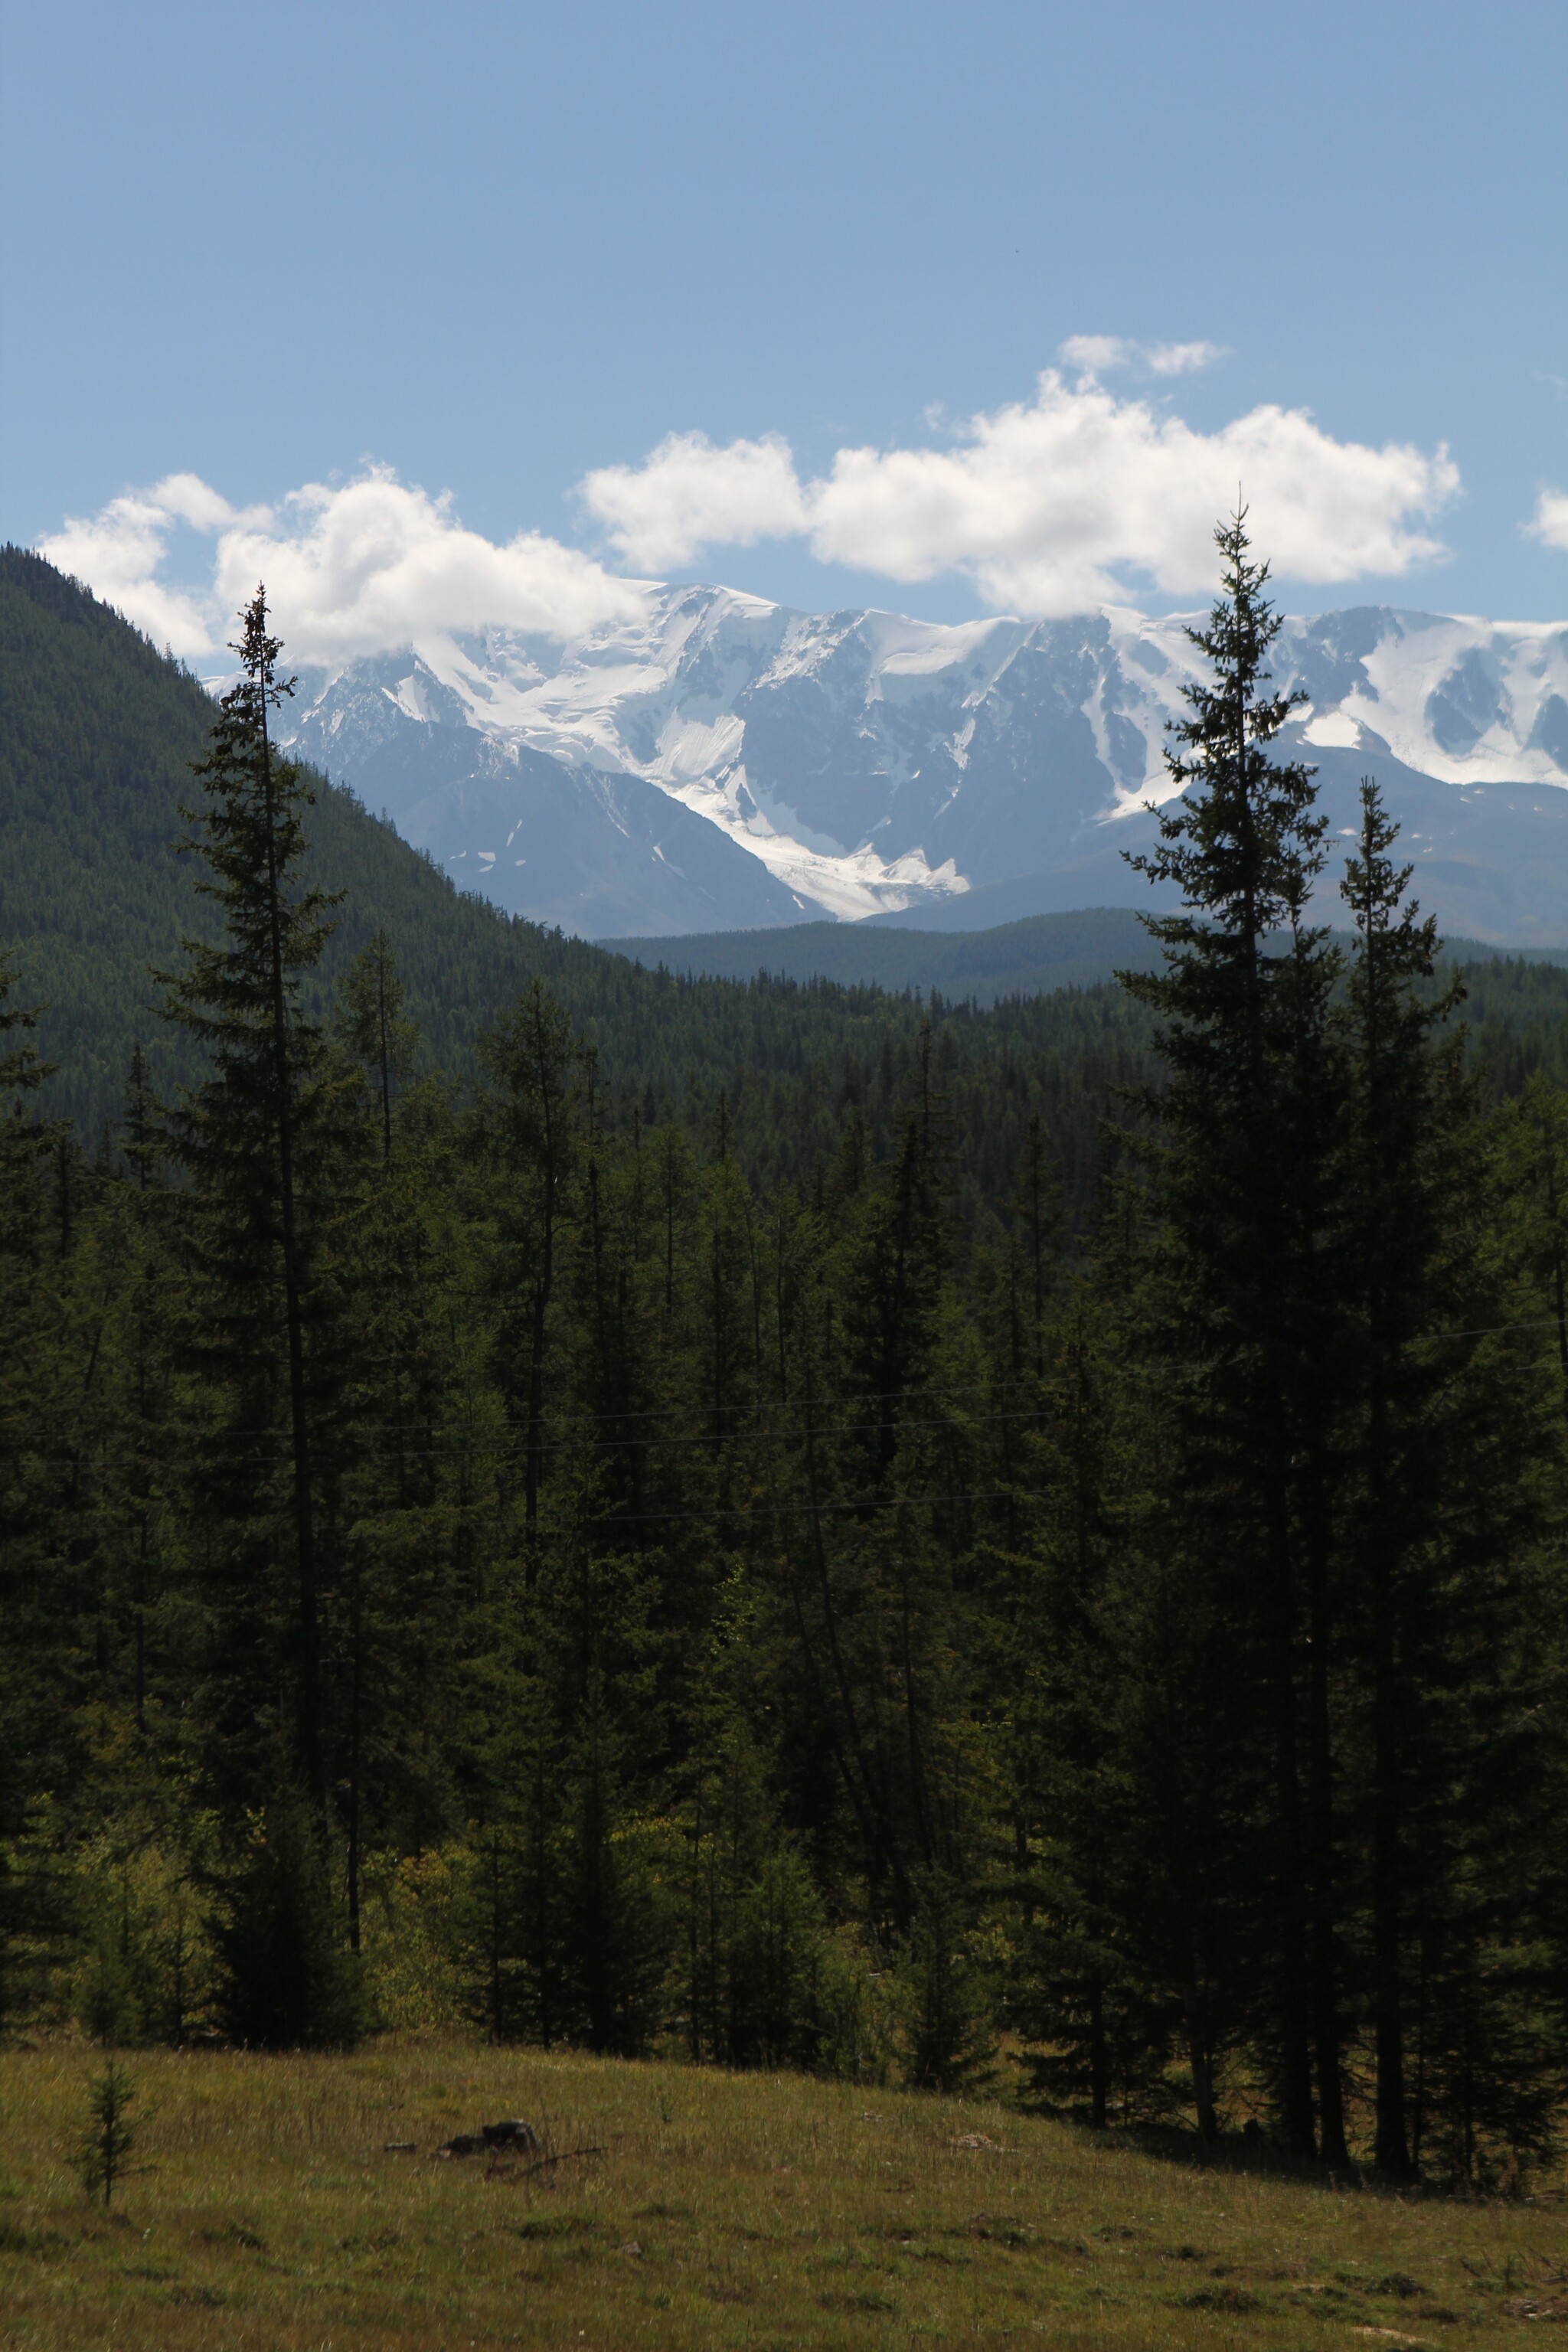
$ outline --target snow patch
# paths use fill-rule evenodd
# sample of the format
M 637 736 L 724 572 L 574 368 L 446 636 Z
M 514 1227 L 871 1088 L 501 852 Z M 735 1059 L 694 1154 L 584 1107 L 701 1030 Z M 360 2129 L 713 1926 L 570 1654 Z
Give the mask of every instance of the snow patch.
M 1303 740 L 1313 747 L 1357 749 L 1362 740 L 1362 723 L 1347 708 L 1320 713 L 1314 711 L 1303 730 Z

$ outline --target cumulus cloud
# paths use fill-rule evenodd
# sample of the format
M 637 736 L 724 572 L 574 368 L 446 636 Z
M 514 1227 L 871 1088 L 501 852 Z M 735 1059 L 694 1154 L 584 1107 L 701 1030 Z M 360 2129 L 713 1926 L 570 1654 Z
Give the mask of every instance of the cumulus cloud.
M 1057 369 L 1043 373 L 1034 399 L 973 416 L 955 428 L 946 447 L 841 448 L 825 477 L 801 484 L 784 442 L 713 446 L 698 435 L 663 443 L 643 466 L 590 477 L 583 494 L 625 548 L 636 544 L 646 560 L 690 562 L 700 549 L 805 532 L 816 556 L 906 583 L 964 576 L 993 607 L 1058 614 L 1146 593 L 1200 593 L 1213 583 L 1213 524 L 1244 489 L 1258 537 L 1280 575 L 1315 584 L 1405 573 L 1447 551 L 1425 527 L 1458 491 L 1459 476 L 1447 451 L 1335 441 L 1304 411 L 1264 405 L 1208 434 L 1139 399 L 1121 399 L 1098 382 L 1111 339 L 1084 339 L 1074 352 L 1083 373 L 1070 384 Z M 730 485 L 741 484 L 733 529 L 725 508 Z
M 579 487 L 579 498 L 623 559 L 637 568 L 656 571 L 685 567 L 709 543 L 747 547 L 764 538 L 796 535 L 807 527 L 806 509 L 789 445 L 776 435 L 716 446 L 701 431 L 668 435 L 639 466 L 616 465 L 592 471 Z
M 1568 494 L 1557 491 L 1544 490 L 1539 496 L 1536 513 L 1525 529 L 1544 544 L 1554 549 L 1568 551 Z
M 447 497 L 433 498 L 380 467 L 342 487 L 310 485 L 294 492 L 263 522 L 225 530 L 218 542 L 215 586 L 226 612 L 263 578 L 297 657 L 333 663 L 431 634 L 494 625 L 566 637 L 636 609 L 637 591 L 583 553 L 535 531 L 522 531 L 501 546 L 460 525 Z
M 194 593 L 161 578 L 174 526 L 183 522 L 206 533 L 256 520 L 254 512 L 243 518 L 195 474 L 171 475 L 150 489 L 122 494 L 90 518 L 68 518 L 61 530 L 40 542 L 40 551 L 65 572 L 82 580 L 157 642 L 185 656 L 197 657 L 212 650 L 210 596 L 204 588 Z
M 192 660 L 212 656 L 226 643 L 238 607 L 263 579 L 292 661 L 334 667 L 356 656 L 452 630 L 498 625 L 564 637 L 635 610 L 638 593 L 590 557 L 534 531 L 523 531 L 501 546 L 462 526 L 449 501 L 402 482 L 388 469 L 375 467 L 346 485 L 305 485 L 274 506 L 236 509 L 197 477 L 186 473 L 114 499 L 92 519 L 71 519 L 39 548 L 51 561 L 81 578 L 155 639 Z M 173 533 L 183 523 L 214 542 L 199 585 L 175 584 L 167 577 Z
M 611 465 L 587 475 L 577 495 L 621 562 L 647 575 L 691 566 L 706 549 L 748 547 L 765 538 L 803 538 L 817 558 L 899 583 L 966 579 L 991 608 L 1051 615 L 1158 594 L 1203 595 L 1214 582 L 1213 525 L 1244 490 L 1258 541 L 1283 578 L 1317 586 L 1404 574 L 1446 552 L 1428 527 L 1459 487 L 1447 450 L 1336 441 L 1305 410 L 1260 405 L 1211 433 L 1193 428 L 1162 401 L 1122 394 L 1100 379 L 1123 364 L 1174 379 L 1214 353 L 1207 344 L 1139 345 L 1085 336 L 1062 349 L 1077 375 L 1047 369 L 1032 397 L 942 426 L 928 446 L 841 447 L 820 477 L 803 480 L 788 443 L 775 435 L 718 446 L 700 432 L 669 435 L 638 465 Z M 566 639 L 637 611 L 641 591 L 587 553 L 532 530 L 499 544 L 463 525 L 451 503 L 374 466 L 348 483 L 305 485 L 272 505 L 238 509 L 189 472 L 121 496 L 41 542 L 42 551 L 190 660 L 211 660 L 232 635 L 236 610 L 264 579 L 292 661 L 334 668 L 364 654 L 491 625 Z M 1530 529 L 1546 543 L 1568 549 L 1568 495 L 1545 491 Z

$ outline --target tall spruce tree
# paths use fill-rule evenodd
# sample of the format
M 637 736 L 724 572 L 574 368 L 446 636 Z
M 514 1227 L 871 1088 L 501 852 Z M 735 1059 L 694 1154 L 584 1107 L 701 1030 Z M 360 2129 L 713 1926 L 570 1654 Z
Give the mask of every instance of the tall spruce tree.
M 1173 1354 L 1196 1362 L 1178 1502 L 1194 1577 L 1219 1579 L 1218 1604 L 1232 1625 L 1231 1688 L 1213 1693 L 1216 1706 L 1252 1714 L 1268 1789 L 1257 1852 L 1258 1963 L 1273 2014 L 1261 2023 L 1286 2147 L 1305 2155 L 1321 2144 L 1331 2160 L 1345 2161 L 1339 1998 L 1332 1927 L 1334 1838 L 1328 1675 L 1331 1656 L 1326 1394 L 1329 1192 L 1339 1113 L 1328 1013 L 1340 959 L 1307 908 L 1324 858 L 1310 770 L 1269 753 L 1298 698 L 1268 691 L 1268 655 L 1281 625 L 1264 594 L 1268 569 L 1251 561 L 1244 508 L 1216 531 L 1224 586 L 1205 628 L 1188 633 L 1213 676 L 1186 688 L 1192 716 L 1176 726 L 1166 764 L 1181 795 L 1159 812 L 1160 845 L 1135 864 L 1151 878 L 1180 888 L 1182 911 L 1145 919 L 1164 957 L 1162 971 L 1123 975 L 1125 986 L 1162 1018 L 1157 1042 L 1168 1081 L 1143 1102 L 1154 1139 L 1146 1158 L 1162 1219 L 1166 1339 Z
M 1361 835 L 1341 887 L 1355 927 L 1346 1016 L 1354 1082 L 1346 1225 L 1362 1323 L 1362 1486 L 1352 1536 L 1368 1601 L 1372 1724 L 1372 1918 L 1376 2168 L 1384 2178 L 1405 2179 L 1411 2168 L 1405 2076 L 1402 1920 L 1406 1901 L 1405 1718 L 1416 1696 L 1407 1686 L 1415 1628 L 1401 1623 L 1431 1539 L 1434 1462 L 1424 1438 L 1432 1426 L 1428 1410 L 1444 1370 L 1415 1345 L 1437 1307 L 1433 1284 L 1443 1249 L 1443 1206 L 1433 1140 L 1441 1116 L 1429 1040 L 1454 1001 L 1454 989 L 1436 998 L 1421 985 L 1432 978 L 1436 944 L 1435 921 L 1419 922 L 1405 895 L 1412 872 L 1391 860 L 1396 833 L 1371 781 L 1363 783 Z
M 269 718 L 294 688 L 278 671 L 281 642 L 269 633 L 265 589 L 259 587 L 243 614 L 239 679 L 222 698 L 206 756 L 195 770 L 204 800 L 185 814 L 194 829 L 180 845 L 205 865 L 195 886 L 221 916 L 219 938 L 184 937 L 183 969 L 157 975 L 166 990 L 163 1014 L 205 1047 L 211 1074 L 186 1095 L 169 1120 L 171 1151 L 190 1180 L 191 1233 L 199 1282 L 190 1334 L 192 1363 L 226 1404 L 207 1452 L 206 1507 L 240 1536 L 244 1578 L 256 1580 L 277 1554 L 278 1531 L 268 1507 L 276 1393 L 283 1391 L 294 1596 L 288 1666 L 295 1692 L 292 1758 L 318 1817 L 325 1811 L 327 1775 L 322 1714 L 321 1605 L 313 1405 L 330 1411 L 325 1365 L 310 1365 L 311 1339 L 322 1327 L 323 1154 L 331 1121 L 333 1088 L 320 1030 L 303 1013 L 300 985 L 325 947 L 334 898 L 299 880 L 311 792 L 300 771 L 275 752 Z M 252 1632 L 261 1633 L 269 1605 L 251 1591 Z
M 1394 2182 L 1409 2178 L 1434 2147 L 1460 2179 L 1480 2178 L 1499 2143 L 1520 2158 L 1541 2147 L 1554 2061 L 1554 1999 L 1542 1969 L 1542 1889 L 1561 1721 L 1557 1656 L 1543 1564 L 1548 1466 L 1561 1447 L 1559 1351 L 1531 1348 L 1533 1298 L 1519 1295 L 1516 1255 L 1554 1307 L 1552 1268 L 1509 1230 L 1498 1187 L 1512 1171 L 1441 1026 L 1461 991 L 1433 987 L 1437 933 L 1406 897 L 1412 869 L 1394 863 L 1395 831 L 1372 782 L 1363 784 L 1361 834 L 1342 889 L 1353 916 L 1354 943 L 1342 1014 L 1352 1086 L 1342 1185 L 1341 1263 L 1355 1334 L 1345 1402 L 1343 1540 L 1354 1611 L 1350 1628 L 1360 1718 L 1353 1797 L 1367 1868 L 1376 2170 Z

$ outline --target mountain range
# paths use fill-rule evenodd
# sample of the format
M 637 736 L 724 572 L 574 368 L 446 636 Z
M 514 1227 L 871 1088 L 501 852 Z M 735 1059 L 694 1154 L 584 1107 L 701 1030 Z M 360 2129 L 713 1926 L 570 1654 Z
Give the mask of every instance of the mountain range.
M 1102 980 L 1142 943 L 1131 917 L 1047 919 L 987 943 L 825 923 L 829 942 L 860 949 L 857 964 L 847 988 L 816 977 L 821 953 L 799 975 L 756 976 L 767 956 L 748 957 L 737 977 L 686 977 L 510 915 L 442 873 L 347 791 L 311 776 L 303 880 L 342 894 L 321 965 L 302 982 L 304 1010 L 326 1017 L 348 962 L 377 929 L 387 934 L 422 1043 L 420 1060 L 468 1100 L 485 1075 L 480 1040 L 534 980 L 544 982 L 595 1055 L 595 1098 L 605 1116 L 681 1117 L 700 1142 L 721 1095 L 728 1132 L 768 1181 L 831 1150 L 846 1092 L 882 1079 L 914 1058 L 925 1009 L 905 988 L 1007 1001 L 995 1014 L 938 1014 L 945 1068 L 975 1055 L 1017 1073 L 1046 1053 L 1056 1069 L 1083 1055 L 1135 1055 L 1148 1022 L 1110 989 L 1089 1000 L 1060 994 L 1065 983 Z M 213 907 L 195 890 L 200 866 L 177 849 L 216 710 L 201 684 L 102 602 L 33 552 L 0 547 L 0 998 L 9 968 L 14 989 L 0 1012 L 37 1009 L 33 1042 L 53 1071 L 37 1102 L 47 1117 L 70 1117 L 89 1150 L 121 1114 L 133 1045 L 142 1045 L 154 1091 L 169 1100 L 204 1065 L 190 1038 L 158 1017 L 163 991 L 153 973 L 180 965 L 185 935 L 212 935 Z M 1054 1097 L 1066 1150 L 1086 1176 L 1092 1164 L 1100 1079 Z M 810 925 L 763 936 L 809 941 Z
M 605 1095 L 652 1120 L 674 1104 L 700 1137 L 721 1092 L 758 1168 L 803 1167 L 870 1066 L 913 1052 L 925 1005 L 935 1011 L 942 1055 L 993 1057 L 1002 1073 L 1041 1053 L 1058 1074 L 1089 1054 L 1101 1076 L 1053 1111 L 1085 1183 L 1093 1166 L 1097 1087 L 1109 1073 L 1128 1080 L 1147 1041 L 1147 1017 L 1104 982 L 1117 968 L 1148 960 L 1148 935 L 1126 907 L 1011 918 L 1008 905 L 1034 887 L 1026 875 L 921 902 L 857 922 L 826 919 L 627 940 L 624 954 L 510 914 L 444 873 L 347 791 L 313 778 L 308 877 L 346 893 L 307 1004 L 325 1013 L 347 961 L 378 927 L 390 936 L 425 1054 L 466 1097 L 483 1075 L 478 1040 L 534 978 L 545 982 L 595 1053 Z M 0 950 L 16 952 L 15 1004 L 41 1007 L 36 1044 L 56 1069 L 41 1100 L 47 1115 L 70 1115 L 89 1141 L 120 1114 L 133 1042 L 142 1043 L 155 1087 L 166 1096 L 196 1071 L 188 1042 L 158 1018 L 154 971 L 179 962 L 182 935 L 212 920 L 176 845 L 214 707 L 199 682 L 88 591 L 33 553 L 0 548 Z M 1561 1056 L 1568 973 L 1454 943 L 1480 1050 L 1512 1073 Z M 671 803 L 724 861 L 768 876 L 759 861 L 709 821 Z M 939 919 L 984 906 L 990 925 L 942 934 Z M 1477 794 L 1433 783 L 1462 808 Z M 1541 799 L 1560 807 L 1568 796 L 1542 786 Z
M 648 586 L 637 615 L 564 643 L 497 629 L 440 635 L 329 672 L 306 673 L 290 718 L 296 749 L 351 787 L 457 881 L 513 912 L 592 938 L 635 938 L 844 919 L 970 930 L 1052 911 L 1148 901 L 1122 856 L 1151 837 L 1147 802 L 1168 793 L 1163 745 L 1198 664 L 1184 615 L 1151 619 L 1123 609 L 1037 623 L 1002 618 L 943 626 L 868 610 L 808 614 L 717 586 Z M 1402 827 L 1423 900 L 1449 929 L 1480 940 L 1537 945 L 1568 941 L 1568 626 L 1363 608 L 1287 621 L 1276 649 L 1276 680 L 1307 698 L 1285 731 L 1284 747 L 1315 762 L 1332 833 L 1350 830 L 1360 775 L 1374 772 Z

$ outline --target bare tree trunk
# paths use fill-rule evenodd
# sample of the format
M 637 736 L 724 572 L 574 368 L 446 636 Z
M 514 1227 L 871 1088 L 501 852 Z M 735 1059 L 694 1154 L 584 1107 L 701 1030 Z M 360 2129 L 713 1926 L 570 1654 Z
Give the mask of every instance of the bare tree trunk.
M 1091 1971 L 1089 1989 L 1090 2068 L 1090 2117 L 1092 2127 L 1104 2129 L 1108 2117 L 1108 2058 L 1104 2017 L 1103 1987 L 1100 1970 Z
M 361 1566 L 357 1547 L 353 1557 L 351 1606 L 351 1703 L 348 1787 L 347 1903 L 350 1948 L 357 1955 L 361 1948 L 360 1886 L 361 1870 L 361 1766 L 363 1668 L 363 1625 Z
M 1313 2032 L 1316 2048 L 1321 2157 L 1329 2167 L 1347 2170 L 1350 2161 L 1345 2132 L 1334 1901 L 1334 1800 L 1331 1706 L 1331 1611 L 1326 1498 L 1321 1490 L 1322 1437 L 1315 1431 L 1312 1441 L 1316 1456 L 1309 1541 L 1310 1656 L 1309 1673 L 1310 1862 Z
M 1184 2015 L 1189 2064 L 1199 2137 L 1205 2147 L 1218 2144 L 1219 2129 L 1214 2094 L 1212 2060 L 1203 2028 L 1203 2003 L 1195 1982 L 1189 1982 L 1184 1992 Z

